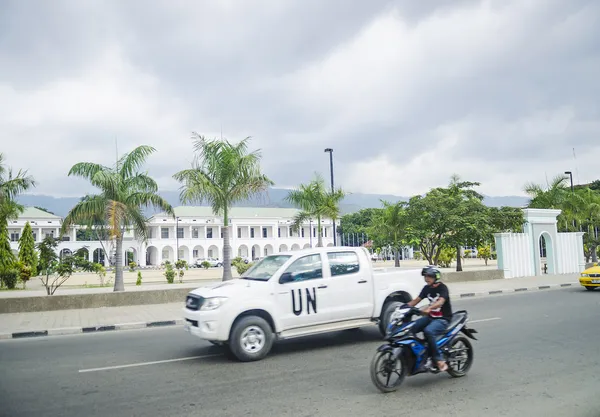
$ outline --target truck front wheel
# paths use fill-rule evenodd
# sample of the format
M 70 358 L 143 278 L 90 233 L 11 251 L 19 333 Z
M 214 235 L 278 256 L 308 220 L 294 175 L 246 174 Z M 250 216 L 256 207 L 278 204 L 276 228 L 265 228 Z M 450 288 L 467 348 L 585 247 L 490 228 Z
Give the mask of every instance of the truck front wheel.
M 260 317 L 254 316 L 248 316 L 241 319 L 235 323 L 231 333 L 229 344 L 230 350 L 237 359 L 243 362 L 262 360 L 268 354 L 272 347 L 274 336 L 271 328 L 267 321 Z

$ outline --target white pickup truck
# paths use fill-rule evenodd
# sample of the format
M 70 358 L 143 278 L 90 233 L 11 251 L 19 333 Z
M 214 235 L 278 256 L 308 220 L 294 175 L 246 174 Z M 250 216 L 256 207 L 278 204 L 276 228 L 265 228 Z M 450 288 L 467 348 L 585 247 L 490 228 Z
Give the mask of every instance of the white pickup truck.
M 342 247 L 322 247 L 270 255 L 255 264 L 240 278 L 193 290 L 188 294 L 184 308 L 185 328 L 191 334 L 215 344 L 227 345 L 233 354 L 241 361 L 260 360 L 268 354 L 274 341 L 377 324 L 383 333 L 390 315 L 396 307 L 415 298 L 425 284 L 419 270 L 374 271 L 368 251 L 364 248 Z

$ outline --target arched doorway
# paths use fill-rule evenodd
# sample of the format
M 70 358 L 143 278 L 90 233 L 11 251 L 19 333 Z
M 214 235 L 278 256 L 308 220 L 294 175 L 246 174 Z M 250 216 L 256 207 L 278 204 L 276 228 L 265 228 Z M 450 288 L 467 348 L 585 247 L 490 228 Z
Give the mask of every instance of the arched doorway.
M 288 250 L 288 249 L 287 245 L 283 244 L 281 244 L 279 248 L 279 252 L 287 252 Z
M 252 260 L 258 259 L 261 255 L 261 253 L 259 245 L 253 245 L 251 250 Z
M 159 264 L 159 253 L 157 248 L 153 246 L 149 246 L 146 251 L 146 265 L 151 266 L 155 266 Z
M 103 249 L 99 248 L 98 248 L 93 251 L 93 261 L 94 263 L 98 263 L 102 265 L 105 265 L 105 253 Z
M 161 252 L 162 258 L 162 262 L 168 261 L 172 263 L 174 262 L 174 251 L 172 247 L 168 246 L 167 246 L 162 249 L 162 254 Z
M 217 246 L 213 245 L 211 245 L 208 249 L 207 257 L 210 258 L 216 259 L 220 259 L 219 256 L 219 249 Z
M 244 258 L 248 257 L 249 253 L 248 247 L 245 245 L 240 245 L 238 248 L 238 257 L 240 257 Z
M 190 258 L 190 251 L 188 247 L 184 245 L 180 245 L 178 249 L 178 259 L 183 260 L 189 263 L 190 261 L 189 256 Z
M 59 254 L 59 258 L 62 259 L 67 256 L 68 256 L 72 255 L 72 251 L 70 249 L 66 248 L 64 249 L 62 249 Z
M 301 249 L 299 245 L 297 244 L 293 244 L 291 248 L 292 251 L 297 251 Z
M 137 250 L 135 248 L 131 247 L 127 249 L 125 259 L 125 266 L 130 266 L 128 265 L 132 262 L 137 265 L 139 261 L 138 260 Z
M 264 250 L 263 252 L 264 256 L 268 256 L 272 254 L 273 254 L 273 249 L 272 245 L 268 244 L 266 246 L 265 244 Z
M 540 235 L 539 240 L 539 245 L 540 267 L 542 274 L 555 274 L 555 266 L 554 251 L 553 242 L 551 236 L 545 232 Z

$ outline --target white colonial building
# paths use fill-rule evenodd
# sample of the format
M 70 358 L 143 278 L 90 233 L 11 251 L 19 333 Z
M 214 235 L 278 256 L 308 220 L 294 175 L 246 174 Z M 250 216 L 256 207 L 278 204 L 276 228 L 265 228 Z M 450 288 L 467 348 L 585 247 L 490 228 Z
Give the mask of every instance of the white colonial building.
M 132 261 L 142 266 L 156 266 L 168 260 L 172 262 L 179 258 L 191 263 L 200 258 L 215 258 L 222 259 L 223 238 L 223 219 L 213 214 L 210 207 L 181 206 L 175 208 L 175 218 L 162 213 L 154 216 L 150 219 L 148 240 L 144 242 L 137 239 L 131 231 L 126 233 L 123 244 L 123 258 L 125 263 Z M 233 207 L 230 214 L 230 243 L 232 247 L 232 257 L 239 256 L 254 259 L 274 253 L 316 246 L 318 240 L 316 220 L 310 220 L 297 232 L 292 231 L 293 218 L 299 211 L 295 209 L 281 208 L 265 208 Z M 29 206 L 18 219 L 9 223 L 9 234 L 13 251 L 18 252 L 18 242 L 25 224 L 29 222 L 33 230 L 36 242 L 41 242 L 45 236 L 59 236 L 62 221 L 60 217 Z M 109 259 L 114 259 L 115 245 L 109 241 L 92 240 L 88 237 L 82 240 L 82 232 L 85 227 L 72 227 L 68 235 L 62 236 L 58 249 L 60 255 L 71 253 L 83 248 L 87 251 L 89 260 L 110 265 Z M 322 236 L 324 246 L 333 246 L 333 222 L 328 219 L 322 219 Z

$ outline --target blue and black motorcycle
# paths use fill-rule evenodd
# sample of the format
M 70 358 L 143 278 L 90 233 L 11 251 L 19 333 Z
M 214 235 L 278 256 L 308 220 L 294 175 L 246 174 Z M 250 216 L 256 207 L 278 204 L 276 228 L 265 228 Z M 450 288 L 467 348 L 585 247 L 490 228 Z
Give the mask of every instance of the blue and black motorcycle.
M 370 372 L 372 381 L 379 390 L 386 393 L 397 391 L 407 375 L 411 376 L 423 373 L 432 373 L 436 374 L 441 372 L 430 356 L 426 340 L 418 337 L 410 330 L 414 325 L 413 316 L 423 314 L 419 309 L 405 305 L 401 305 L 395 310 L 390 317 L 385 339 L 387 343 L 378 348 L 372 360 Z M 473 347 L 468 338 L 478 340 L 472 335 L 478 331 L 466 327 L 469 319 L 467 311 L 462 310 L 454 313 L 445 334 L 438 339 L 437 343 L 448 365 L 447 372 L 453 377 L 461 377 L 467 374 L 473 362 Z

